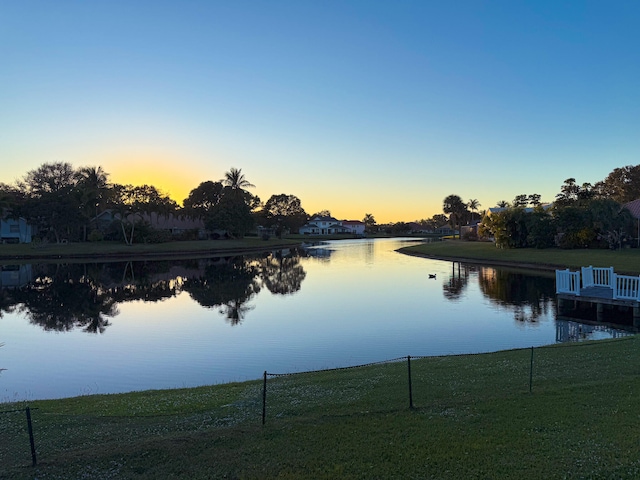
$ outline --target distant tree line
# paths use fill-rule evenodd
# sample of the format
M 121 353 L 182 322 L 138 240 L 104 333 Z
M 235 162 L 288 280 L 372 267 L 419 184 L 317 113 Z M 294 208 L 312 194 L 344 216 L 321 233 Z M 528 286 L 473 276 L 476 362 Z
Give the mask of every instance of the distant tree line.
M 173 239 L 168 232 L 155 229 L 144 218 L 151 213 L 201 219 L 208 231 L 223 231 L 229 237 L 242 237 L 260 225 L 268 227 L 280 236 L 285 232 L 295 232 L 310 219 L 297 196 L 285 194 L 272 195 L 265 203 L 247 190 L 253 186 L 240 169 L 232 168 L 218 181 L 205 181 L 192 190 L 181 206 L 167 195 L 152 185 L 124 185 L 110 182 L 108 173 L 100 167 L 83 167 L 76 169 L 68 162 L 44 163 L 13 184 L 0 183 L 0 212 L 4 217 L 23 218 L 37 229 L 38 238 L 54 242 L 71 241 L 121 240 L 128 244 L 140 242 L 159 242 Z M 106 210 L 112 212 L 114 221 L 106 232 L 97 229 L 95 219 Z M 376 224 L 372 214 L 366 214 L 364 221 L 370 230 Z
M 479 237 L 492 237 L 499 248 L 517 248 L 526 247 L 545 248 L 557 246 L 563 248 L 620 248 L 634 236 L 635 222 L 631 212 L 622 205 L 640 198 L 640 165 L 615 168 L 605 179 L 594 184 L 586 183 L 578 184 L 574 178 L 566 179 L 552 205 L 544 205 L 539 194 L 517 195 L 512 202 L 500 201 L 496 203 L 502 210 L 484 216 L 478 231 Z M 458 227 L 469 223 L 473 216 L 469 203 L 464 203 L 458 195 L 450 195 L 443 200 L 443 211 L 449 214 L 449 223 Z

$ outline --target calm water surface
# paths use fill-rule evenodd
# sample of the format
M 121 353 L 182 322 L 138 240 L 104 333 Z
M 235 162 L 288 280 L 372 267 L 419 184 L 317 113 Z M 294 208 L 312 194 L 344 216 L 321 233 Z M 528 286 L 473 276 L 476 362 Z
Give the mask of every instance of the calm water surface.
M 413 241 L 398 239 L 334 241 L 300 250 L 287 250 L 249 257 L 218 258 L 169 262 L 125 262 L 81 264 L 3 266 L 0 305 L 0 364 L 0 401 L 53 398 L 149 389 L 184 387 L 261 378 L 262 372 L 279 373 L 348 366 L 406 356 L 472 353 L 623 335 L 628 331 L 576 323 L 570 319 L 556 318 L 554 274 L 476 266 L 404 256 L 394 250 Z

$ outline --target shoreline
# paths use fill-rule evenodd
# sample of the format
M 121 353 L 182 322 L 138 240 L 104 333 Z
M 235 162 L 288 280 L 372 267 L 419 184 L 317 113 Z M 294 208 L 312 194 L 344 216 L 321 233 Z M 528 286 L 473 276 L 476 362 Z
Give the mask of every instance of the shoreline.
M 113 252 L 69 253 L 63 252 L 47 253 L 43 252 L 24 254 L 0 254 L 0 264 L 15 261 L 19 262 L 36 261 L 41 262 L 65 260 L 112 261 L 129 261 L 143 259 L 166 259 L 177 258 L 181 259 L 211 257 L 225 257 L 238 255 L 264 253 L 275 249 L 296 248 L 301 246 L 303 242 L 277 243 L 261 246 L 247 246 L 216 248 L 190 249 L 171 251 L 152 251 L 146 250 L 135 252 L 117 251 Z
M 449 256 L 428 254 L 407 250 L 412 247 L 402 247 L 404 248 L 397 249 L 396 252 L 410 256 L 418 257 L 436 260 L 458 262 L 477 265 L 496 266 L 521 268 L 534 270 L 553 271 L 567 267 L 563 265 L 520 262 L 498 260 L 478 259 L 456 256 Z
M 129 252 L 125 251 L 77 253 L 67 252 L 43 252 L 23 254 L 0 254 L 0 264 L 8 264 L 12 262 L 26 263 L 30 261 L 39 262 L 78 261 L 112 262 L 117 261 L 152 260 L 188 259 L 214 257 L 224 257 L 264 253 L 275 249 L 296 248 L 300 247 L 304 242 L 295 240 L 293 243 L 282 242 L 261 246 L 245 246 L 214 248 L 190 249 L 171 251 L 154 251 L 144 250 L 136 252 Z M 411 250 L 412 247 L 403 247 L 394 251 L 405 255 L 436 260 L 467 263 L 467 264 L 493 266 L 521 268 L 533 270 L 552 271 L 559 269 L 568 268 L 564 265 L 536 263 L 493 259 L 480 259 L 462 256 L 429 254 Z M 134 245 L 133 248 L 141 248 L 149 245 Z M 63 248 L 73 248 L 73 245 L 68 245 Z

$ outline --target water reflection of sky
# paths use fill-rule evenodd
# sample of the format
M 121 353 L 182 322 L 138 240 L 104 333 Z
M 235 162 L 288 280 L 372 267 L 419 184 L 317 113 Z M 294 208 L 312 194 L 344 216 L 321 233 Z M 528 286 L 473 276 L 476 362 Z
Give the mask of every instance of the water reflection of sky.
M 117 315 L 110 317 L 102 333 L 88 333 L 77 327 L 65 332 L 46 331 L 39 325 L 31 324 L 26 312 L 5 311 L 0 321 L 0 367 L 8 369 L 0 374 L 0 400 L 48 398 L 95 393 L 107 393 L 156 388 L 171 388 L 259 378 L 264 370 L 275 373 L 344 366 L 406 356 L 456 354 L 551 344 L 559 340 L 610 337 L 611 331 L 557 323 L 555 317 L 554 277 L 404 256 L 394 251 L 403 244 L 396 240 L 361 240 L 334 242 L 310 249 L 299 258 L 290 252 L 256 259 L 248 271 L 242 262 L 230 264 L 221 259 L 211 264 L 194 263 L 170 267 L 160 274 L 155 266 L 136 267 L 135 278 L 148 271 L 149 286 L 160 277 L 172 282 L 174 271 L 184 276 L 175 292 L 159 289 L 167 297 L 153 303 L 130 297 L 117 303 Z M 246 296 L 239 322 L 234 325 L 222 300 L 211 301 L 211 307 L 202 307 L 194 298 L 217 298 L 228 285 L 219 279 L 223 271 L 235 276 Z M 110 266 L 116 279 L 124 270 L 119 266 Z M 245 278 L 247 272 L 261 272 L 254 280 Z M 190 283 L 190 275 L 209 279 Z M 293 288 L 281 284 L 294 281 Z M 252 285 L 248 291 L 242 281 Z

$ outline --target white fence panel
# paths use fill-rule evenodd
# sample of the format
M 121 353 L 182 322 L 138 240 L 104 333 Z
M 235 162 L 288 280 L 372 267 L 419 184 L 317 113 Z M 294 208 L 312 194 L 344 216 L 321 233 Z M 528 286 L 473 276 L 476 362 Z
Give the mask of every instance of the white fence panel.
M 634 277 L 622 275 L 615 275 L 615 283 L 616 287 L 614 290 L 614 299 L 640 300 L 640 277 Z
M 594 279 L 593 268 L 594 267 L 591 266 L 587 267 L 582 267 L 581 270 L 582 284 L 583 288 L 593 287 L 594 285 Z
M 614 270 L 612 266 L 608 268 L 592 268 L 593 272 L 593 286 L 598 287 L 605 287 L 614 288 Z
M 576 295 L 580 295 L 580 272 L 572 272 L 567 269 L 565 270 L 556 270 L 556 293 L 568 293 Z

